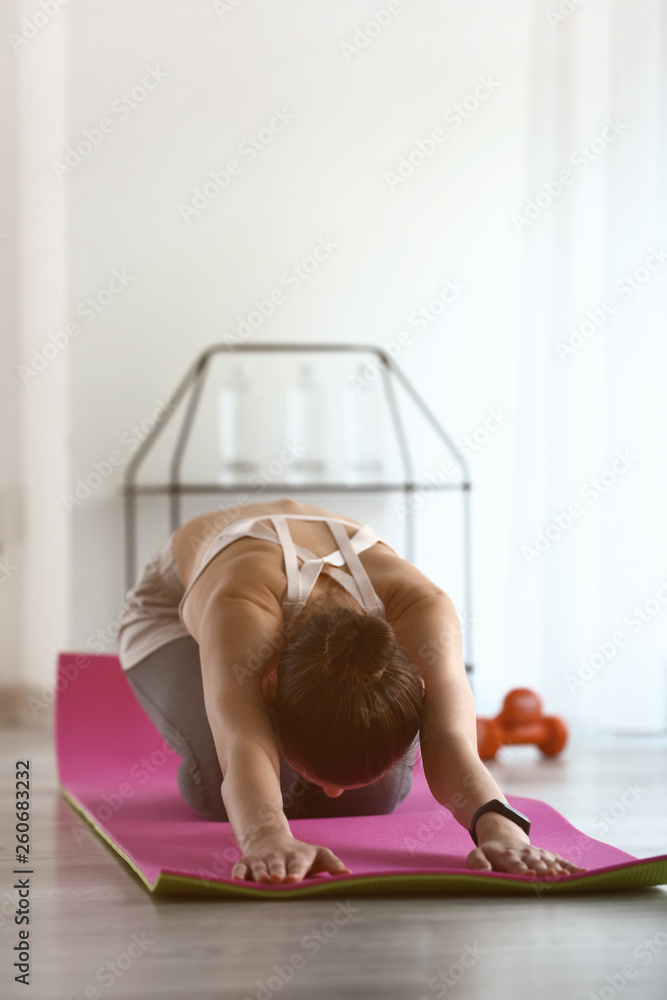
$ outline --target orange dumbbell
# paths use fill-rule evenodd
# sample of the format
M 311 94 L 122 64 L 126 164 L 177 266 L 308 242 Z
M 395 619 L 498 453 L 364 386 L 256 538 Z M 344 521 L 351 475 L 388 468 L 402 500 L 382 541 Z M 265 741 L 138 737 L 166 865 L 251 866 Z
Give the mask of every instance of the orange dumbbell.
M 484 760 L 493 759 L 501 746 L 511 744 L 535 744 L 546 756 L 554 756 L 561 752 L 567 740 L 568 730 L 565 722 L 559 716 L 543 717 L 541 700 L 535 692 L 526 688 L 518 688 L 509 692 L 505 698 L 501 713 L 494 719 L 477 718 L 477 739 L 479 756 Z

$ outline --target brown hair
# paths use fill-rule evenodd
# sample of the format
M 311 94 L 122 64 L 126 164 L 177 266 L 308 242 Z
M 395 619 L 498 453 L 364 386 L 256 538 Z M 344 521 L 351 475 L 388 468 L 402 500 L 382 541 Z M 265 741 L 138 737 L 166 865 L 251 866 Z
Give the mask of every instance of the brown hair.
M 407 752 L 419 731 L 422 714 L 422 684 L 408 654 L 398 643 L 391 624 L 382 616 L 334 606 L 329 612 L 314 615 L 300 630 L 283 652 L 278 665 L 278 679 L 273 715 L 278 741 L 283 754 L 297 769 L 302 766 L 312 777 L 336 786 L 369 784 L 375 781 Z

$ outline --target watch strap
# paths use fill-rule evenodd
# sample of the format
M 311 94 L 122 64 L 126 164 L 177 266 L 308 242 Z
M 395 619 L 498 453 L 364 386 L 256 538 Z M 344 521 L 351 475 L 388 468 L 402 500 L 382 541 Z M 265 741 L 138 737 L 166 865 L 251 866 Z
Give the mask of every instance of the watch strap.
M 469 831 L 475 846 L 478 846 L 478 841 L 475 829 L 477 821 L 484 813 L 491 812 L 495 812 L 506 817 L 518 825 L 528 836 L 530 833 L 531 823 L 527 816 L 512 808 L 498 799 L 493 799 L 481 806 L 475 813 L 472 818 Z

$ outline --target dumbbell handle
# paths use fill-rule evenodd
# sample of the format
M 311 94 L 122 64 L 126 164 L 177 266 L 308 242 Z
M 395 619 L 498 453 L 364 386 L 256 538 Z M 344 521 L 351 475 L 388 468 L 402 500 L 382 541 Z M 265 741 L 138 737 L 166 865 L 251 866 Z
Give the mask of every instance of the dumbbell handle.
M 502 738 L 503 743 L 521 744 L 528 743 L 539 743 L 548 735 L 548 727 L 544 720 L 538 722 L 518 725 L 507 729 L 501 726 Z

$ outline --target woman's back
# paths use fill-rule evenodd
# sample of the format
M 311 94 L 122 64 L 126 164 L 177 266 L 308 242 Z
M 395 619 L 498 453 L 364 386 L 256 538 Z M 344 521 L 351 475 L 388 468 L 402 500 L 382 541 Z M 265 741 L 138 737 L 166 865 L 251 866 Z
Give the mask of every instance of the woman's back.
M 341 526 L 348 538 L 353 537 L 362 524 L 347 516 L 290 499 L 276 501 L 251 504 L 218 511 L 195 518 L 178 529 L 173 538 L 174 556 L 186 591 L 198 575 L 205 560 L 210 559 L 210 550 L 215 539 L 234 523 L 261 519 L 262 525 L 271 526 L 270 515 L 286 515 L 289 534 L 296 548 L 301 548 L 322 559 L 338 548 L 326 520 L 306 520 L 308 516 L 345 522 Z M 283 604 L 287 586 L 285 560 L 281 546 L 270 540 L 251 537 L 238 537 L 211 560 L 196 581 L 197 605 L 205 605 L 210 594 L 221 588 L 231 588 L 238 594 L 266 604 L 267 591 L 274 599 L 277 607 Z M 406 562 L 384 541 L 379 540 L 359 554 L 359 558 L 376 594 L 384 604 Z M 312 589 L 312 603 L 326 594 L 343 606 L 355 606 L 353 598 L 329 573 L 320 573 Z M 188 620 L 189 600 L 183 606 L 184 621 L 196 628 L 196 622 Z M 339 571 L 351 577 L 350 566 L 341 561 Z
M 235 598 L 262 610 L 280 628 L 302 623 L 323 606 L 382 614 L 395 624 L 407 605 L 438 588 L 413 565 L 403 558 L 370 527 L 341 514 L 286 498 L 276 501 L 233 506 L 191 519 L 174 532 L 145 565 L 133 589 L 127 595 L 119 621 L 119 656 L 126 671 L 166 644 L 189 634 L 199 643 L 203 624 L 221 599 Z

